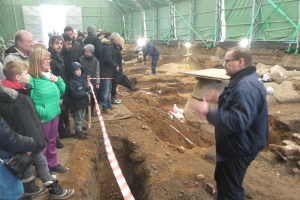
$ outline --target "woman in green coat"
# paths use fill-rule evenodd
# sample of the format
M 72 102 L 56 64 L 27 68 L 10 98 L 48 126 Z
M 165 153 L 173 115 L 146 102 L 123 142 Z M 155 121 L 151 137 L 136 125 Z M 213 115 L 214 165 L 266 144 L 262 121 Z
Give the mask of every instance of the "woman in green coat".
M 54 76 L 50 70 L 51 54 L 47 50 L 41 49 L 37 49 L 30 55 L 29 65 L 29 69 L 28 73 L 31 75 L 30 79 L 30 83 L 32 86 L 31 97 L 35 105 L 41 119 L 42 123 L 43 130 L 48 143 L 47 147 L 42 151 L 47 159 L 49 170 L 61 173 L 66 171 L 68 169 L 58 164 L 56 148 L 56 140 L 58 131 L 58 127 L 59 115 L 61 113 L 60 102 L 61 97 L 64 93 L 66 87 L 64 82 L 61 77 Z

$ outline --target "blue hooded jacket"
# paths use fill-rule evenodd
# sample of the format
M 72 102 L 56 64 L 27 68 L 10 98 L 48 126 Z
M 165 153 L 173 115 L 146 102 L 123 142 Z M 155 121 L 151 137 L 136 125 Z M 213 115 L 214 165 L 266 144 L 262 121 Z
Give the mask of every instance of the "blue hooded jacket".
M 74 112 L 81 109 L 85 109 L 86 107 L 90 106 L 90 104 L 87 93 L 90 89 L 87 84 L 85 75 L 85 71 L 83 67 L 80 63 L 76 62 L 72 62 L 74 63 L 71 63 L 71 69 L 72 75 L 69 81 L 70 92 L 71 96 L 71 112 Z M 79 68 L 81 68 L 81 76 L 76 76 L 75 74 L 75 70 Z
M 264 86 L 258 75 L 254 66 L 247 67 L 233 75 L 229 84 L 222 93 L 219 98 L 218 109 L 210 111 L 207 115 L 207 120 L 215 126 L 215 134 L 217 157 L 217 161 L 223 161 L 248 156 L 254 158 L 260 150 L 264 149 L 269 135 L 268 114 L 266 96 L 266 91 Z

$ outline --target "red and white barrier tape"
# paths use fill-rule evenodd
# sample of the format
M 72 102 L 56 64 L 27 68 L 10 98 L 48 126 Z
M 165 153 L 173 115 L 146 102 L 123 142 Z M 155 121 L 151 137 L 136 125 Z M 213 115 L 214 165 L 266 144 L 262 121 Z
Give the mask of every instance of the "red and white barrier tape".
M 90 78 L 88 79 L 95 80 L 99 80 L 97 79 L 104 80 L 111 80 L 115 78 Z
M 120 168 L 117 160 L 114 153 L 110 140 L 106 131 L 106 130 L 103 117 L 100 111 L 99 105 L 98 105 L 96 96 L 95 95 L 92 84 L 91 86 L 91 89 L 93 96 L 95 100 L 95 104 L 97 113 L 100 123 L 100 125 L 102 129 L 103 136 L 105 147 L 110 165 L 113 171 L 114 175 L 116 179 L 122 194 L 124 198 L 124 200 L 134 200 L 134 198 L 128 185 L 124 177 Z
M 152 95 L 153 97 L 153 93 L 151 92 L 149 92 L 141 90 L 138 92 L 148 94 L 148 95 Z

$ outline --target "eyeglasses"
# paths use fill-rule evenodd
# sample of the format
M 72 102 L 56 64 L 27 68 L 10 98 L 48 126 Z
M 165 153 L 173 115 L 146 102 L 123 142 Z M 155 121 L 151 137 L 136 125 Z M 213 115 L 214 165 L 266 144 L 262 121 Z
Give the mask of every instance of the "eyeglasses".
M 230 62 L 236 60 L 240 60 L 238 59 L 229 59 L 228 61 L 226 58 L 224 62 L 226 63 L 226 64 Z
M 47 61 L 51 62 L 53 60 L 50 58 L 45 58 L 47 59 L 43 59 L 43 61 Z

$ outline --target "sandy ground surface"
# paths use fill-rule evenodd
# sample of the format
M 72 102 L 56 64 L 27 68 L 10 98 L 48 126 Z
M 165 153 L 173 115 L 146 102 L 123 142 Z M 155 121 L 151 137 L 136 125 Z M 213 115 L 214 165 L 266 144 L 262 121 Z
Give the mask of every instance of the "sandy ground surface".
M 132 114 L 131 118 L 112 120 L 105 120 L 106 128 L 119 163 L 125 177 L 136 199 L 141 200 L 183 199 L 188 200 L 212 199 L 213 195 L 206 191 L 205 185 L 209 183 L 215 185 L 213 177 L 215 164 L 214 139 L 214 134 L 212 128 L 205 128 L 207 124 L 196 128 L 186 123 L 182 123 L 175 118 L 171 119 L 165 109 L 170 108 L 175 104 L 180 108 L 184 107 L 197 82 L 193 77 L 183 75 L 184 57 L 172 56 L 165 56 L 159 63 L 157 76 L 149 75 L 150 66 L 142 63 L 129 62 L 124 67 L 125 74 L 137 83 L 134 93 L 120 86 L 120 92 L 126 95 L 121 97 L 123 104 Z M 69 188 L 75 188 L 76 192 L 72 199 L 110 199 L 114 200 L 122 199 L 120 190 L 114 177 L 107 158 L 103 142 L 102 133 L 99 122 L 94 122 L 89 131 L 90 135 L 88 140 L 82 141 L 73 138 L 61 140 L 66 147 L 58 151 L 60 163 L 70 168 L 66 173 L 57 175 L 62 186 Z M 275 154 L 266 149 L 260 153 L 248 169 L 244 183 L 245 191 L 245 199 L 281 199 L 298 200 L 300 195 L 299 184 L 299 175 L 294 175 L 290 173 L 291 168 L 296 167 L 296 163 L 283 161 Z M 278 126 L 275 122 L 279 120 L 297 124 L 299 117 L 299 104 L 280 104 L 269 108 L 271 127 L 270 142 L 280 144 L 283 139 L 289 137 L 290 131 Z M 189 138 L 198 147 L 194 148 L 172 129 L 170 125 L 175 127 Z M 174 49 L 170 52 L 162 49 L 162 58 L 167 52 L 175 56 L 178 49 Z M 155 97 L 138 92 L 140 89 L 153 92 Z M 200 174 L 204 175 L 204 180 L 196 177 Z M 203 57 L 210 53 L 203 50 Z M 197 69 L 196 65 L 191 65 L 192 69 Z M 162 65 L 174 62 L 175 64 Z M 162 94 L 157 95 L 160 89 Z M 92 121 L 97 121 L 95 116 Z

